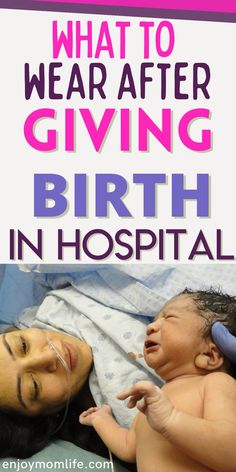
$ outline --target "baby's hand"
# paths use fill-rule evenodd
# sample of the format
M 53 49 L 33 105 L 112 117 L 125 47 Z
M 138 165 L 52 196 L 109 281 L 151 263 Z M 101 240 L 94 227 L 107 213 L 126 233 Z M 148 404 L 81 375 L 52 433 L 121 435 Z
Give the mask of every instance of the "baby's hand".
M 91 426 L 93 426 L 94 422 L 97 418 L 100 418 L 106 416 L 110 416 L 112 415 L 112 411 L 110 406 L 105 404 L 100 407 L 92 407 L 82 413 L 79 417 L 79 422 L 84 425 Z
M 163 390 L 156 386 L 152 382 L 146 381 L 140 381 L 125 391 L 120 393 L 117 397 L 118 399 L 123 400 L 129 397 L 128 408 L 132 408 L 136 406 L 141 412 L 145 414 L 150 425 L 154 430 L 164 435 L 169 423 L 174 416 L 176 411 L 173 405 Z M 137 404 L 142 398 L 143 400 L 142 402 Z

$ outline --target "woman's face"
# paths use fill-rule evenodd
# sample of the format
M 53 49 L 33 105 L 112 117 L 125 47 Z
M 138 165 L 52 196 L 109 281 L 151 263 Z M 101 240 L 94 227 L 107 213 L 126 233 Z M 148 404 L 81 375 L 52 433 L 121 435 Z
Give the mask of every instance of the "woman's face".
M 48 339 L 51 341 L 61 356 L 66 362 L 69 369 L 71 389 L 71 397 L 73 397 L 80 389 L 88 376 L 92 363 L 92 353 L 90 348 L 86 343 L 75 338 L 58 332 L 32 328 L 22 330 L 17 330 L 0 335 L 0 407 L 17 411 L 26 415 L 49 414 L 60 410 L 64 405 L 68 397 L 69 388 L 68 383 L 68 375 L 65 368 L 58 358 L 55 350 L 50 347 Z

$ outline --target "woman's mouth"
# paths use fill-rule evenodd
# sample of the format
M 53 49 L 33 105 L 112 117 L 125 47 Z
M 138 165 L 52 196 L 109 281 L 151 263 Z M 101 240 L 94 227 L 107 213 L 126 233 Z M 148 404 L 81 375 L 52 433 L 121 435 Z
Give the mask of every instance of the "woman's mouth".
M 66 342 L 63 342 L 67 355 L 67 364 L 71 371 L 76 367 L 78 360 L 78 355 L 76 349 L 70 344 Z

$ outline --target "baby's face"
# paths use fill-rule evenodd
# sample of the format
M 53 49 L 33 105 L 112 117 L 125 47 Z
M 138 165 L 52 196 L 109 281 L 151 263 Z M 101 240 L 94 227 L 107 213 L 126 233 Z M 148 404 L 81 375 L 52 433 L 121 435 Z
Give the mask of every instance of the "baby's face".
M 170 300 L 162 309 L 152 323 L 147 326 L 147 337 L 144 346 L 144 356 L 147 364 L 157 372 L 163 379 L 168 380 L 180 375 L 196 374 L 197 370 L 195 366 L 195 359 L 206 342 L 203 338 L 202 333 L 205 323 L 205 321 L 198 313 L 195 303 L 189 295 L 180 295 Z

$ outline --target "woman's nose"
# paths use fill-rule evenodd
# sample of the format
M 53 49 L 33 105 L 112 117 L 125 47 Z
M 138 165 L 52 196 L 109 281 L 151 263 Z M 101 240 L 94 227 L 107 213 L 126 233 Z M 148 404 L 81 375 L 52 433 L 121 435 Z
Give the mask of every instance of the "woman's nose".
M 56 353 L 47 346 L 44 350 L 36 352 L 32 352 L 32 354 L 28 356 L 24 359 L 26 369 L 30 369 L 44 371 L 50 372 L 54 372 L 57 368 L 57 357 Z

